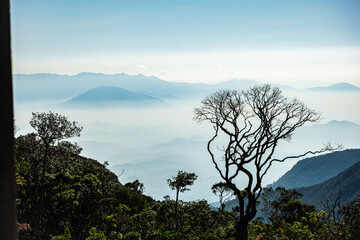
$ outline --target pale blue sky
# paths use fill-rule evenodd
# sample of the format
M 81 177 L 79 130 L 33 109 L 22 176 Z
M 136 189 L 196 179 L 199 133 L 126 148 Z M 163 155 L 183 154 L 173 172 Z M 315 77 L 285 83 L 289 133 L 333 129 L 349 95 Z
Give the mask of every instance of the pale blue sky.
M 359 80 L 360 46 L 360 1 L 342 0 L 262 0 L 248 1 L 174 0 L 170 1 L 102 0 L 11 0 L 13 55 L 15 73 L 25 73 L 46 72 L 66 74 L 74 74 L 84 71 L 111 73 L 122 72 L 133 74 L 155 75 L 167 80 L 178 81 L 207 82 L 219 81 L 234 78 L 255 78 L 261 80 L 300 81 L 334 81 L 342 75 L 346 81 L 354 83 Z M 281 71 L 276 77 L 276 73 L 282 68 L 289 69 Z

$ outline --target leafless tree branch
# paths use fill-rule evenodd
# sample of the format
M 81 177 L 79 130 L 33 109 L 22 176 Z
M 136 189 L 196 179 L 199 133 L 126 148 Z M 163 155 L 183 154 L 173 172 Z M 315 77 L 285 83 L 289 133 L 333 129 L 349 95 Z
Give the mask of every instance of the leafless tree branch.
M 296 129 L 307 123 L 313 123 L 319 121 L 320 117 L 319 113 L 309 108 L 303 103 L 297 99 L 290 100 L 283 96 L 280 89 L 269 85 L 260 85 L 252 88 L 246 91 L 224 90 L 220 90 L 208 96 L 201 102 L 201 106 L 194 110 L 195 114 L 194 119 L 199 122 L 209 122 L 213 125 L 215 133 L 208 143 L 207 148 L 215 168 L 219 173 L 221 177 L 238 198 L 239 202 L 239 220 L 237 228 L 243 229 L 256 214 L 256 201 L 259 197 L 262 190 L 262 180 L 274 162 L 283 162 L 287 160 L 300 158 L 310 154 L 316 154 L 340 149 L 341 145 L 333 147 L 331 144 L 326 144 L 322 149 L 310 151 L 297 155 L 288 156 L 281 159 L 273 158 L 275 152 L 280 141 L 290 141 L 293 133 Z M 227 139 L 221 149 L 216 145 L 222 156 L 219 160 L 212 150 L 216 138 L 219 141 Z M 235 179 L 246 176 L 247 184 L 245 189 L 240 189 L 235 183 Z M 255 174 L 250 170 L 249 166 L 255 166 Z M 246 197 L 248 201 L 245 207 L 244 201 Z

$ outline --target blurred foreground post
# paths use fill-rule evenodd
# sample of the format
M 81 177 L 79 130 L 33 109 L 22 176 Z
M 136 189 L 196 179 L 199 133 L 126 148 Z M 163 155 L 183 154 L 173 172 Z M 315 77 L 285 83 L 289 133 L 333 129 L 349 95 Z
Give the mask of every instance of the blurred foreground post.
M 9 0 L 0 0 L 0 82 L 0 101 L 1 105 L 0 124 L 0 207 L 0 238 L 6 240 L 17 240 L 16 217 L 15 186 L 14 151 L 14 134 L 13 111 L 12 77 L 11 62 L 10 37 L 10 23 Z

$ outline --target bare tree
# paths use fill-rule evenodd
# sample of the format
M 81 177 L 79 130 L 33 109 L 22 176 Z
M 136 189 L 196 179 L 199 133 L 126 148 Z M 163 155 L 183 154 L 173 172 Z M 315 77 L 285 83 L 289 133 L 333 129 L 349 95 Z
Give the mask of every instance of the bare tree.
M 222 178 L 233 191 L 239 202 L 239 216 L 236 225 L 236 239 L 248 239 L 247 224 L 256 216 L 256 203 L 262 191 L 262 180 L 274 162 L 282 162 L 286 160 L 299 158 L 309 154 L 314 154 L 335 149 L 329 144 L 319 151 L 308 151 L 299 155 L 289 156 L 279 159 L 273 157 L 280 140 L 290 141 L 293 133 L 296 129 L 307 123 L 316 122 L 320 119 L 320 113 L 310 109 L 297 99 L 290 100 L 283 96 L 280 89 L 266 85 L 260 85 L 246 91 L 220 90 L 206 97 L 201 103 L 201 107 L 195 109 L 195 115 L 194 119 L 200 122 L 206 121 L 212 123 L 215 133 L 208 143 L 207 148 L 216 169 Z M 245 179 L 246 185 L 242 188 L 236 179 Z

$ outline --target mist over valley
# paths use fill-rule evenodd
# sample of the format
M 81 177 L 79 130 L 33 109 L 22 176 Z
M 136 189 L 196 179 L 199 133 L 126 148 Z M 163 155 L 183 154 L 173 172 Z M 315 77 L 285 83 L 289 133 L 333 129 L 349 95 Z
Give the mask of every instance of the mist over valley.
M 118 174 L 121 182 L 125 183 L 137 179 L 145 185 L 145 193 L 159 200 L 165 195 L 171 195 L 166 179 L 176 174 L 178 170 L 194 172 L 199 176 L 192 188 L 195 191 L 190 191 L 183 195 L 183 200 L 204 199 L 215 202 L 218 198 L 210 192 L 211 185 L 221 180 L 212 163 L 206 148 L 207 141 L 211 138 L 213 129 L 210 124 L 199 124 L 193 120 L 193 110 L 200 105 L 200 101 L 208 94 L 220 89 L 246 89 L 262 82 L 251 80 L 234 80 L 211 84 L 203 84 L 168 82 L 156 77 L 147 77 L 143 75 L 81 73 L 73 76 L 50 74 L 14 74 L 15 121 L 19 129 L 17 135 L 25 134 L 33 131 L 28 123 L 31 118 L 31 112 L 54 111 L 66 116 L 84 127 L 80 138 L 71 139 L 83 148 L 82 155 L 104 162 L 108 162 L 110 170 Z M 294 134 L 291 142 L 283 142 L 276 151 L 277 156 L 299 154 L 307 150 L 318 150 L 327 142 L 344 144 L 344 148 L 360 148 L 360 120 L 360 92 L 358 86 L 341 84 L 312 89 L 299 90 L 290 86 L 273 84 L 282 89 L 285 96 L 291 98 L 296 97 L 312 108 L 322 113 L 322 118 L 319 123 L 302 127 Z M 290 160 L 283 163 L 275 164 L 264 180 L 264 186 L 275 181 L 291 168 L 298 161 Z

